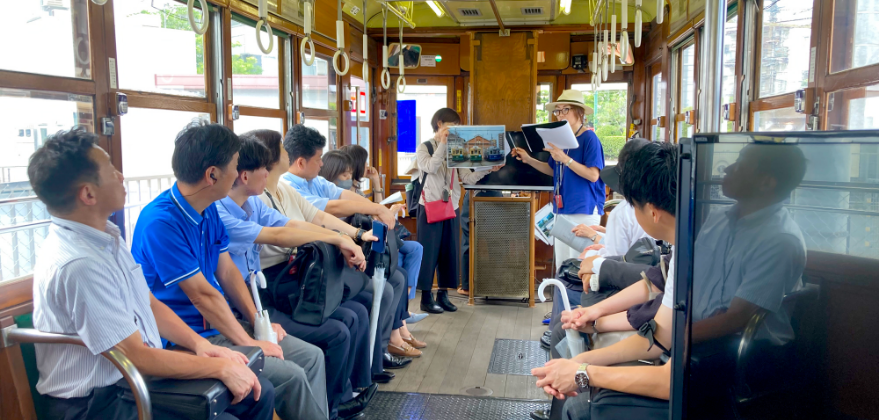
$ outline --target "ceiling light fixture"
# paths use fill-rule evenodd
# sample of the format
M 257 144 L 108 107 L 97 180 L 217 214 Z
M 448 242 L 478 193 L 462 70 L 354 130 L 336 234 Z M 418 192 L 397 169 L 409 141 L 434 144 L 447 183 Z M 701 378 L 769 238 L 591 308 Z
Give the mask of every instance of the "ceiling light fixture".
M 570 15 L 571 11 L 572 4 L 572 0 L 560 0 L 560 8 L 562 13 L 566 15 Z
M 438 5 L 436 1 L 427 1 L 428 6 L 436 13 L 437 17 L 443 17 L 444 13 L 443 9 Z

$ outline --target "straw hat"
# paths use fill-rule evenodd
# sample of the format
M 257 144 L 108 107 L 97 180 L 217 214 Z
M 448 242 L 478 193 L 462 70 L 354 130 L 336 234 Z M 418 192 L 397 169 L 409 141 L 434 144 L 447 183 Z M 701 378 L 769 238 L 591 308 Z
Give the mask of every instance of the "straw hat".
M 568 89 L 563 92 L 555 102 L 550 102 L 545 105 L 545 109 L 550 112 L 552 112 L 558 104 L 576 106 L 584 109 L 584 116 L 592 115 L 594 111 L 591 107 L 587 106 L 584 101 L 584 96 L 581 91 L 573 89 Z

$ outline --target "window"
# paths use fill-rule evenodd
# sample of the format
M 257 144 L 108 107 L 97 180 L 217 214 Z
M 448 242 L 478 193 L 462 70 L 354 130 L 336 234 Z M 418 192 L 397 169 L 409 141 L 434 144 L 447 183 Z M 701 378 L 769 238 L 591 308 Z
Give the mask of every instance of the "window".
M 546 123 L 551 121 L 550 113 L 545 108 L 546 104 L 552 101 L 553 85 L 550 83 L 538 83 L 537 88 L 536 120 L 536 123 Z
M 187 5 L 168 0 L 131 0 L 113 2 L 114 19 L 117 50 L 118 83 L 120 89 L 198 97 L 205 97 L 205 48 L 204 37 L 192 31 L 187 15 Z M 196 11 L 195 18 L 200 21 L 203 17 L 201 11 Z
M 432 138 L 434 134 L 430 122 L 433 116 L 439 109 L 448 107 L 448 87 L 444 85 L 408 85 L 404 93 L 397 93 L 397 101 L 406 100 L 416 100 L 416 116 L 418 137 L 416 139 L 416 146 Z M 415 152 L 404 152 L 397 150 L 397 176 L 408 176 L 405 172 L 415 158 Z
M 828 94 L 827 117 L 827 130 L 850 130 L 879 129 L 879 83 L 871 86 L 841 90 Z
M 759 14 L 762 28 L 762 36 L 760 44 L 761 52 L 759 66 L 759 98 L 785 94 L 807 87 L 809 76 L 811 32 L 813 2 L 800 0 L 774 0 L 764 2 L 763 11 Z
M 571 88 L 583 92 L 586 105 L 592 107 L 594 114 L 586 117 L 586 126 L 594 130 L 602 144 L 604 150 L 606 163 L 608 165 L 616 164 L 620 150 L 626 142 L 627 105 L 628 83 L 604 83 L 593 93 L 590 84 L 573 84 Z
M 738 22 L 738 15 L 733 15 L 726 21 L 723 45 L 722 92 L 721 104 L 736 104 L 736 90 L 737 86 L 736 79 L 736 41 Z M 720 120 L 720 132 L 735 132 L 735 120 L 729 121 Z
M 303 122 L 303 125 L 309 127 L 313 128 L 319 132 L 328 141 L 324 148 L 324 152 L 336 149 L 337 147 L 337 128 L 336 124 L 337 118 L 330 118 L 326 119 L 306 117 Z
M 41 202 L 35 198 L 27 176 L 27 167 L 30 157 L 45 141 L 48 137 L 62 130 L 69 130 L 74 127 L 83 127 L 89 131 L 94 131 L 94 113 L 92 97 L 52 92 L 0 88 L 0 109 L 4 110 L 4 118 L 0 119 L 0 151 L 0 201 L 0 253 L 0 283 L 31 274 L 38 249 L 47 232 L 49 215 Z
M 370 113 L 370 101 L 371 93 L 369 84 L 365 82 L 361 78 L 354 76 L 350 76 L 350 83 L 352 87 L 357 87 L 359 90 L 351 89 L 349 91 L 349 99 L 355 102 L 357 108 L 356 110 L 360 116 L 359 121 L 362 123 L 369 123 Z M 357 122 L 357 113 L 353 110 L 349 112 L 351 122 Z
M 321 57 L 315 57 L 313 65 L 307 66 L 303 61 L 302 66 L 302 107 L 309 108 L 328 110 L 337 110 L 337 104 L 336 75 L 328 60 Z
M 666 85 L 662 82 L 661 63 L 653 66 L 655 73 L 652 78 L 651 87 L 651 132 L 651 140 L 656 141 L 664 141 L 666 136 L 666 124 L 662 124 L 661 120 L 665 115 L 665 104 L 667 99 L 666 92 Z
M 835 0 L 834 4 L 832 38 L 833 36 L 830 64 L 830 71 L 834 73 L 879 63 L 879 45 L 873 37 L 876 36 L 876 30 L 879 26 L 879 2 L 872 0 Z
M 286 134 L 286 129 L 283 125 L 283 120 L 279 118 L 261 117 L 241 115 L 234 123 L 234 130 L 236 134 L 240 135 L 253 130 L 262 129 L 266 129 L 275 130 L 281 133 L 282 136 Z
M 356 107 L 354 110 L 348 112 L 350 121 L 350 133 L 349 144 L 357 144 L 366 149 L 369 154 L 367 161 L 368 165 L 373 166 L 378 166 L 369 159 L 372 157 L 371 148 L 371 140 L 370 136 L 371 126 L 369 119 L 370 85 L 366 83 L 361 78 L 351 75 L 350 80 L 351 89 L 346 88 L 350 99 L 355 101 Z M 361 182 L 361 190 L 366 191 L 370 189 L 369 180 L 365 178 Z
M 793 108 L 781 108 L 771 110 L 754 112 L 753 117 L 753 123 L 754 131 L 762 132 L 767 131 L 771 132 L 776 131 L 801 131 L 805 130 L 806 119 L 804 114 L 796 113 Z
M 684 138 L 692 137 L 694 133 L 693 119 L 688 120 L 688 116 L 687 112 L 695 110 L 696 102 L 695 45 L 691 42 L 690 44 L 676 51 L 675 55 L 676 69 L 676 87 L 677 95 L 675 108 L 677 109 L 675 117 L 675 141 Z
M 0 62 L 0 69 L 54 76 L 91 79 L 88 10 L 88 0 L 55 0 L 50 2 L 26 1 L 15 1 L 3 2 L 3 11 L 0 15 L 0 39 L 5 40 L 0 47 L 0 56 L 5 57 Z
M 278 51 L 283 48 L 282 39 L 274 35 L 274 43 L 271 53 L 267 55 L 263 53 L 258 44 L 254 22 L 234 14 L 231 26 L 232 71 L 233 75 L 233 102 L 237 105 L 276 109 L 280 108 L 280 68 L 278 58 Z M 268 44 L 268 36 L 263 28 L 261 34 L 264 44 Z

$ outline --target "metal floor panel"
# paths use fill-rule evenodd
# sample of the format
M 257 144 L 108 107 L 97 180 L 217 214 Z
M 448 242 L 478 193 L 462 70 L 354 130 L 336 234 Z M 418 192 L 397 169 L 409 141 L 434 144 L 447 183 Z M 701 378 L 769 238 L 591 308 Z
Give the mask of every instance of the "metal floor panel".
M 488 369 L 488 373 L 495 374 L 522 375 L 531 376 L 531 369 L 543 366 L 549 359 L 549 352 L 541 348 L 539 341 L 525 340 L 501 339 L 496 339 L 494 344 Z
M 363 420 L 392 420 L 396 419 L 417 420 L 468 420 L 472 419 L 491 420 L 528 419 L 531 412 L 540 409 L 549 409 L 549 400 L 524 400 L 484 397 L 474 397 L 458 395 L 423 394 L 414 393 L 378 392 L 365 410 Z

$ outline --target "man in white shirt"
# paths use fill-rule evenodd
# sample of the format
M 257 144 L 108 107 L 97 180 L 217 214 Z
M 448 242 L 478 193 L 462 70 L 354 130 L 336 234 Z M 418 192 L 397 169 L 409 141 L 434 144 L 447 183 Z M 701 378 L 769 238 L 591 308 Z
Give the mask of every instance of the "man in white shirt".
M 135 402 L 122 396 L 123 390 L 113 385 L 123 377 L 101 353 L 117 347 L 144 375 L 182 379 L 214 378 L 223 381 L 234 396 L 233 404 L 221 418 L 272 419 L 274 389 L 268 380 L 260 379 L 246 366 L 247 358 L 240 353 L 212 345 L 189 328 L 172 310 L 151 295 L 139 266 L 134 260 L 116 226 L 106 220 L 125 205 L 125 193 L 122 175 L 112 165 L 108 154 L 96 145 L 96 135 L 77 129 L 52 136 L 31 158 L 28 169 L 31 185 L 52 216 L 52 222 L 34 271 L 34 325 L 39 331 L 78 335 L 86 345 L 35 344 L 40 375 L 37 389 L 48 400 L 47 413 L 49 418 L 82 419 L 137 419 Z M 196 354 L 163 350 L 162 338 L 175 342 Z M 157 418 L 174 418 L 174 413 L 157 412 Z
M 723 194 L 737 201 L 735 205 L 713 210 L 703 224 L 694 246 L 693 300 L 691 312 L 693 319 L 692 342 L 697 343 L 741 332 L 753 315 L 761 310 L 767 311 L 767 319 L 757 337 L 777 346 L 793 338 L 789 316 L 781 305 L 784 296 L 798 289 L 805 264 L 806 247 L 799 228 L 782 204 L 803 179 L 806 169 L 806 161 L 801 149 L 791 145 L 761 144 L 744 147 L 736 163 L 726 168 L 723 183 Z M 676 303 L 674 284 L 674 262 L 669 269 L 669 278 L 661 306 L 655 318 L 656 327 L 653 335 L 657 346 L 650 346 L 644 337 L 634 336 L 606 348 L 583 353 L 570 360 L 558 359 L 533 373 L 540 378 L 537 386 L 548 386 L 557 396 L 576 391 L 566 381 L 575 375 L 580 364 L 606 366 L 643 359 L 655 359 L 672 344 L 672 309 Z M 644 200 L 650 192 L 630 197 L 629 192 L 651 186 L 649 170 L 642 173 L 624 174 L 623 191 L 634 205 L 639 222 L 648 234 L 673 244 L 675 224 L 673 214 Z M 668 363 L 663 368 L 660 393 L 643 389 L 643 384 L 654 384 L 659 377 L 655 371 L 630 371 L 634 376 L 611 374 L 607 377 L 620 382 L 596 386 L 642 395 L 667 398 L 670 368 Z M 668 161 L 664 166 L 672 168 L 671 159 L 662 159 L 662 155 L 651 156 L 650 146 L 646 146 L 631 163 L 633 168 L 651 167 L 659 160 Z M 576 313 L 566 323 L 579 324 Z M 583 409 L 575 404 L 567 411 Z M 633 288 L 620 293 L 637 291 Z

